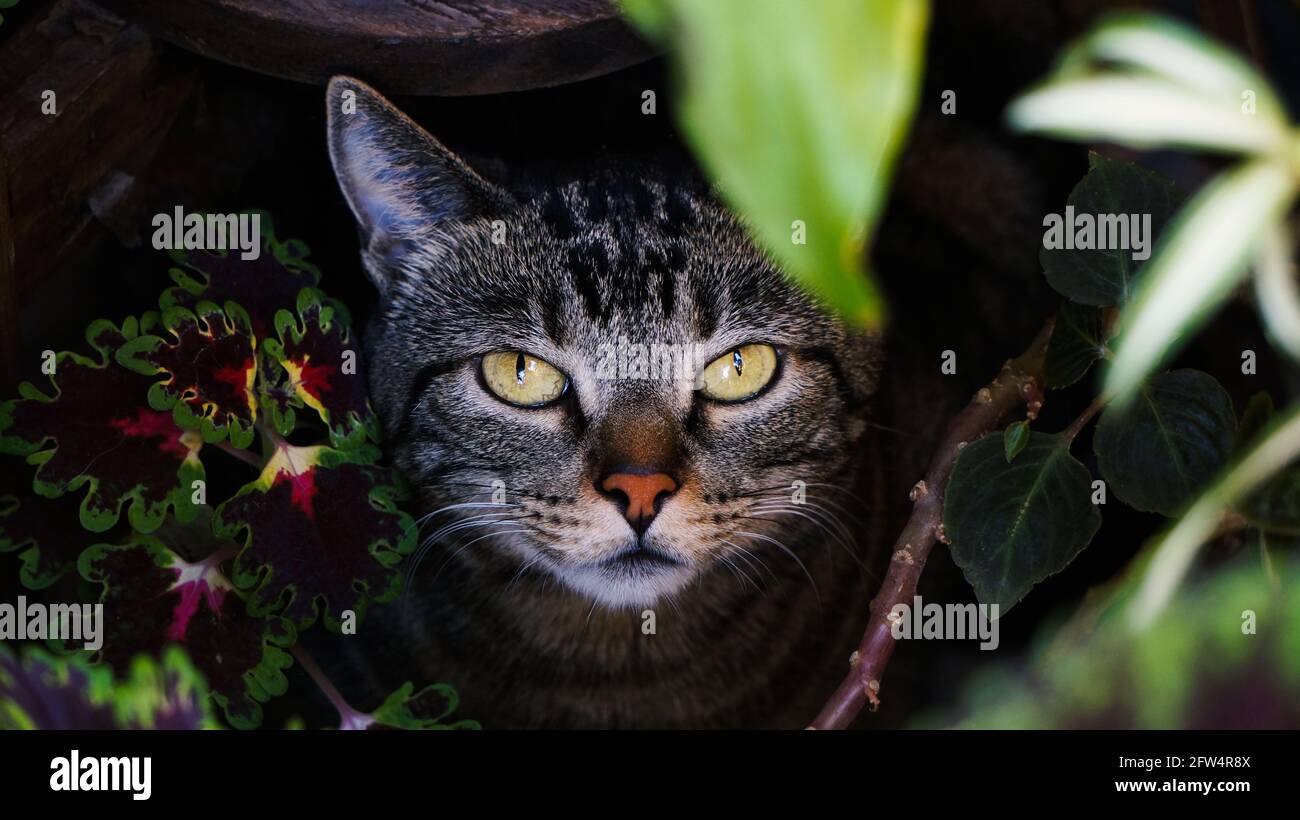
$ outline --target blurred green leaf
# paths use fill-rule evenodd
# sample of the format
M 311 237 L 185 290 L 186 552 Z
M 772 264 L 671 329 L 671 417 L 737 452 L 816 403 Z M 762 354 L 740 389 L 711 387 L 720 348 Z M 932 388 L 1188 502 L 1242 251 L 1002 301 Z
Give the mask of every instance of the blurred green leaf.
M 1286 115 L 1270 85 L 1242 58 L 1193 29 L 1167 18 L 1149 14 L 1120 13 L 1109 17 L 1064 53 L 1057 70 L 1043 84 L 1014 101 L 1007 112 L 1011 124 L 1023 130 L 1038 131 L 1077 140 L 1114 142 L 1140 148 L 1177 146 L 1233 152 L 1286 154 L 1290 143 Z
M 623 0 L 623 8 L 644 33 L 674 45 L 682 87 L 677 109 L 687 137 L 729 204 L 746 217 L 758 240 L 799 281 L 852 320 L 874 326 L 882 320 L 884 309 L 878 287 L 864 270 L 865 250 L 881 211 L 896 158 L 914 108 L 929 4 L 920 0 L 822 0 L 804 5 L 775 0 Z M 800 223 L 806 232 L 806 245 L 794 241 Z
M 1265 325 L 1273 342 L 1284 349 L 1295 358 L 1300 359 L 1300 290 L 1295 282 L 1294 245 L 1286 225 L 1278 224 L 1266 233 L 1258 249 L 1255 262 L 1256 274 L 1255 280 L 1257 300 Z
M 1064 436 L 1031 432 L 1014 462 L 1008 463 L 1002 435 L 987 435 L 964 448 L 957 460 L 945 496 L 944 525 L 953 558 L 974 588 L 981 603 L 999 605 L 1002 616 L 1037 583 L 1064 568 L 1089 542 L 1102 522 L 1100 514 L 1090 500 L 1092 474 L 1069 453 L 1069 441 Z
M 1115 359 L 1107 375 L 1106 387 L 1120 404 L 1132 398 L 1145 376 L 1179 347 L 1232 292 L 1246 274 L 1246 265 L 1266 232 L 1279 220 L 1294 199 L 1297 181 L 1287 167 L 1267 161 L 1251 161 L 1221 175 L 1203 188 L 1172 223 L 1143 273 L 1136 297 L 1122 316 Z
M 1293 561 L 1271 579 L 1257 561 L 1247 559 L 1233 564 L 1178 596 L 1173 606 L 1140 635 L 1131 635 L 1116 618 L 1103 618 L 1090 636 L 1069 652 L 1045 652 L 1035 657 L 1026 672 L 1002 665 L 987 669 L 970 680 L 956 722 L 961 728 L 1208 728 L 1300 728 L 1300 565 Z M 925 724 L 952 726 L 952 716 L 933 716 Z
M 1139 586 L 1127 609 L 1128 624 L 1136 632 L 1150 625 L 1167 606 L 1201 546 L 1212 538 L 1221 525 L 1225 512 L 1233 508 L 1300 455 L 1300 404 L 1294 404 L 1278 417 L 1256 438 L 1257 442 L 1235 465 L 1220 476 L 1211 488 L 1204 492 L 1168 532 L 1136 558 L 1134 564 L 1140 574 Z
M 1141 385 L 1138 399 L 1129 405 L 1107 408 L 1100 418 L 1093 441 L 1101 473 L 1120 500 L 1140 510 L 1174 516 L 1227 464 L 1235 444 L 1236 418 L 1231 399 L 1215 378 L 1200 371 L 1185 369 L 1159 374 Z
M 1123 235 L 1129 247 L 1087 248 L 1041 248 L 1040 260 L 1049 283 L 1059 293 L 1080 304 L 1105 307 L 1123 304 L 1130 298 L 1137 278 L 1148 260 L 1135 260 L 1133 247 L 1136 239 L 1126 216 L 1133 214 L 1150 218 L 1146 249 L 1149 254 L 1168 221 L 1177 209 L 1181 198 L 1171 181 L 1134 163 L 1112 160 L 1092 152 L 1088 172 L 1073 189 L 1067 201 L 1076 219 L 1082 214 L 1124 217 Z M 1073 231 L 1073 225 L 1064 224 L 1064 231 Z

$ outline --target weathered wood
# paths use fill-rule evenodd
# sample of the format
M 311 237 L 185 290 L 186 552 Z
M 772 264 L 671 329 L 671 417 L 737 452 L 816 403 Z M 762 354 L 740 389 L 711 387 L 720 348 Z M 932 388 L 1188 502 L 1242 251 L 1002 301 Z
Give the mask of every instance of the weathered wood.
M 249 0 L 102 0 L 107 6 L 170 41 L 203 55 L 268 74 L 318 84 L 338 73 L 349 73 L 376 83 L 388 93 L 467 95 L 514 91 L 562 84 L 598 76 L 643 61 L 655 52 L 626 25 L 608 0 Z
M 122 197 L 162 141 L 191 92 L 193 83 L 187 74 L 160 70 L 154 42 L 145 32 L 86 0 L 59 0 L 45 15 L 31 19 L 0 42 L 0 223 L 0 383 L 7 382 L 17 355 L 21 309 L 37 285 L 52 272 L 87 262 L 113 236 L 94 214 L 92 203 L 101 210 Z M 43 93 L 55 93 L 56 115 L 42 112 Z

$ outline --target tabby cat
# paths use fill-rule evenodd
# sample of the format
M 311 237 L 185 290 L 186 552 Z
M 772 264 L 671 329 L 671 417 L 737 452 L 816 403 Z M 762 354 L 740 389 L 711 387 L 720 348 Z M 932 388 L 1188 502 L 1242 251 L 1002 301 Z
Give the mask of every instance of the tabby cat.
M 801 727 L 844 674 L 872 592 L 863 468 L 870 445 L 868 413 L 882 358 L 878 339 L 846 328 L 782 275 L 699 179 L 638 164 L 596 164 L 559 183 L 490 183 L 367 85 L 339 76 L 328 86 L 328 141 L 335 172 L 362 234 L 362 261 L 381 298 L 366 333 L 366 363 L 373 404 L 386 430 L 388 452 L 413 489 L 423 541 L 401 599 L 372 611 L 344 661 L 377 696 L 408 680 L 450 682 L 462 696 L 461 714 L 493 727 Z M 647 367 L 642 351 L 671 351 L 678 366 Z

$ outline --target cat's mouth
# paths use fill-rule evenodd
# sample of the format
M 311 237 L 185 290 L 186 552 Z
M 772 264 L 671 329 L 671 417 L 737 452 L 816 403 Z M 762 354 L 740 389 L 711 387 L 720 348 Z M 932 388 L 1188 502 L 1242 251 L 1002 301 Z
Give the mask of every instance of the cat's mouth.
M 661 549 L 650 544 L 638 541 L 599 562 L 599 566 L 605 569 L 632 574 L 646 573 L 684 567 L 686 562 Z

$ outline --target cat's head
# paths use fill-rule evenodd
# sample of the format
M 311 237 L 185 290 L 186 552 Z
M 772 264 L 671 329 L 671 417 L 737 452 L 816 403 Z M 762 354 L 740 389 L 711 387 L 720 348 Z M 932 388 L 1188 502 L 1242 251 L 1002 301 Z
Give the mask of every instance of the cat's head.
M 779 273 L 704 185 L 641 167 L 602 168 L 558 185 L 512 194 L 490 183 L 370 88 L 350 78 L 335 78 L 328 91 L 329 149 L 340 184 L 361 229 L 364 265 L 382 295 L 366 339 L 371 397 L 385 427 L 391 454 L 419 494 L 427 536 L 436 533 L 470 556 L 482 550 L 554 576 L 570 589 L 613 607 L 641 607 L 680 590 L 699 574 L 754 553 L 779 556 L 776 545 L 807 543 L 807 532 L 830 527 L 853 502 L 844 490 L 877 376 L 877 347 L 867 336 L 848 331 Z

